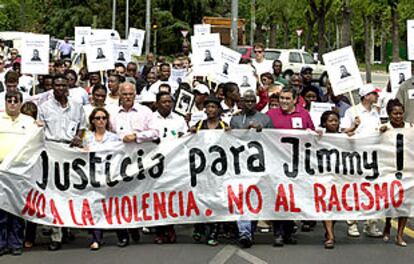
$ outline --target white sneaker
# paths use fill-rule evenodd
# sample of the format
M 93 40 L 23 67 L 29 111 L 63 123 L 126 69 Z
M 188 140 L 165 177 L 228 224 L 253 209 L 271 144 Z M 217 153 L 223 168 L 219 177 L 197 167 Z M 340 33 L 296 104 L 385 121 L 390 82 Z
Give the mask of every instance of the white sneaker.
M 357 223 L 353 223 L 355 224 L 352 224 L 348 226 L 348 230 L 347 232 L 349 236 L 354 237 L 359 237 L 360 235 L 360 231 L 359 233 Z
M 363 231 L 367 236 L 372 237 L 382 237 L 383 233 L 379 230 L 376 224 L 377 223 L 369 223 L 371 224 L 366 224 L 364 225 L 364 229 Z

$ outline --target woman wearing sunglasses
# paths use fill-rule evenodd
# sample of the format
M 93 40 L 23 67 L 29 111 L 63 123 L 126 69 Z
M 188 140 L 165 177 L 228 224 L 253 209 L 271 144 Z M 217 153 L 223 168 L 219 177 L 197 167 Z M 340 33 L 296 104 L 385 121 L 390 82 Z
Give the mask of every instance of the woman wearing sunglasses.
M 89 117 L 89 131 L 86 133 L 84 141 L 84 148 L 90 151 L 98 149 L 108 143 L 113 142 L 120 141 L 120 138 L 114 133 L 110 132 L 109 115 L 108 111 L 104 108 L 100 107 L 95 107 L 92 111 Z M 92 242 L 90 245 L 90 250 L 99 250 L 102 244 L 103 240 L 103 231 L 99 229 L 91 229 L 92 237 Z

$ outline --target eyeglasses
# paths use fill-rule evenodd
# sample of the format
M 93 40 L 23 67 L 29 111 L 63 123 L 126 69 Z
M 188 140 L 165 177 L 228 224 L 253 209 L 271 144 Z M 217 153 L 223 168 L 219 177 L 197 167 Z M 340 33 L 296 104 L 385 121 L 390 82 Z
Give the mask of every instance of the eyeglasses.
M 96 116 L 95 115 L 94 120 L 98 120 L 96 121 L 101 120 L 107 120 L 107 117 L 105 116 Z
M 254 50 L 254 53 L 263 53 L 263 50 Z
M 10 99 L 7 99 L 7 103 L 12 104 L 16 104 L 20 103 L 20 101 L 16 99 L 12 98 L 8 98 Z

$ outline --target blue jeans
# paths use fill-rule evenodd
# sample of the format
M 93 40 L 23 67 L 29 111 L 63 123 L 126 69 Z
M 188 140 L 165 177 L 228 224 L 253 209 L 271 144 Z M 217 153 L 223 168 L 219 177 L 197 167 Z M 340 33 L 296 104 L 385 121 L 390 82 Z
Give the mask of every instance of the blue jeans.
M 0 209 L 0 249 L 8 248 L 11 249 L 18 249 L 23 247 L 24 231 L 24 220 L 14 215 Z
M 256 230 L 257 225 L 257 221 L 243 220 L 239 220 L 241 221 L 237 221 L 237 224 L 239 232 L 239 237 L 247 237 L 251 240 L 253 239 L 254 233 Z

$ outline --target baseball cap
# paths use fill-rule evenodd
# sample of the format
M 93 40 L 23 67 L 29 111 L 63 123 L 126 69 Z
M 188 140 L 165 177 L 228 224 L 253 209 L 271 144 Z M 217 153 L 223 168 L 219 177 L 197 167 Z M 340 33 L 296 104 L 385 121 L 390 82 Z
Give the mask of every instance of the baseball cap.
M 362 97 L 369 94 L 369 93 L 373 93 L 373 92 L 377 93 L 381 92 L 381 89 L 377 88 L 374 87 L 372 83 L 368 83 L 370 84 L 365 84 L 361 89 L 360 87 L 359 94 Z
M 301 70 L 301 74 L 305 73 L 307 71 L 313 72 L 313 68 L 307 65 L 306 65 L 302 67 Z
M 204 84 L 199 84 L 195 86 L 194 91 L 196 91 L 200 93 L 200 94 L 204 94 L 209 95 L 210 93 L 210 89 Z

